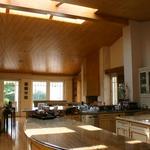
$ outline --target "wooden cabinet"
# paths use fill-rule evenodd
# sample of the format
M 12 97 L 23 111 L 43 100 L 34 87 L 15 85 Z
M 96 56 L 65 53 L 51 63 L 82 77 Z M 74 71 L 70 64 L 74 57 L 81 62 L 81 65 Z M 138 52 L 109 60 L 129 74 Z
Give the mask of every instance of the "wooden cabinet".
M 146 125 L 144 125 L 136 123 L 131 123 L 130 126 L 130 138 L 132 139 L 141 140 L 139 141 L 150 143 L 150 128 Z
M 82 115 L 81 120 L 84 124 L 92 125 L 98 127 L 99 127 L 99 121 L 98 114 L 93 115 L 95 114 L 91 115 Z
M 85 85 L 87 86 L 85 86 L 86 92 L 86 96 L 98 96 L 100 95 L 99 78 L 99 51 L 98 51 L 94 53 L 93 52 L 88 55 L 86 61 L 86 70 L 85 68 L 86 72 L 85 75 L 86 77 L 85 76 L 86 81 Z
M 140 123 L 131 122 L 131 121 L 120 120 L 116 120 L 116 131 L 117 135 L 121 135 L 129 138 L 132 139 L 138 140 L 143 142 L 150 143 L 150 127 L 149 125 L 145 125 Z
M 73 81 L 72 84 L 72 96 L 73 102 L 77 102 L 80 103 L 81 101 L 81 75 L 79 74 L 78 76 L 74 77 L 72 81 Z
M 126 136 L 124 137 L 129 137 L 129 122 L 124 121 L 120 120 L 116 120 L 116 133 L 119 135 Z
M 116 117 L 119 116 L 124 116 L 124 113 L 114 113 L 112 114 L 100 114 L 99 117 L 99 127 L 106 130 L 113 132 L 116 132 Z
M 150 68 L 144 67 L 146 68 L 141 68 L 139 71 L 139 77 L 140 91 L 140 96 L 143 97 L 141 96 L 146 96 L 150 97 Z

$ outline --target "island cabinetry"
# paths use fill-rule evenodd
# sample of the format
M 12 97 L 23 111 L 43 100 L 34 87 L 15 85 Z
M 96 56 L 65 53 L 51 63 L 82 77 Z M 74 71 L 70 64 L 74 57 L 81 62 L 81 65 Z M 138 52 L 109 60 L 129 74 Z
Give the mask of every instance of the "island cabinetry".
M 131 139 L 138 140 L 143 142 L 150 143 L 150 123 L 148 119 L 144 118 L 144 116 L 146 115 L 141 115 L 141 116 L 139 120 L 139 116 L 125 116 L 124 118 L 118 117 L 117 116 L 116 123 L 116 131 L 117 135 L 121 135 L 127 137 L 129 137 Z M 149 119 L 149 114 L 148 117 Z M 144 119 L 142 120 L 143 117 Z
M 119 135 L 126 136 L 124 137 L 129 137 L 129 122 L 124 121 L 120 120 L 117 120 L 116 123 L 116 133 Z
M 122 113 L 114 113 L 110 114 L 111 113 L 107 114 L 99 114 L 99 127 L 106 130 L 113 132 L 116 132 L 116 119 L 114 119 L 118 116 L 123 116 L 126 114 Z
M 150 143 L 150 128 L 148 126 L 136 123 L 131 123 L 130 126 L 130 138 L 133 139 L 139 140 L 145 142 Z
M 98 127 L 99 127 L 99 123 L 98 114 L 92 114 L 94 115 L 90 114 L 92 115 L 82 115 L 81 119 L 84 124 L 92 125 Z

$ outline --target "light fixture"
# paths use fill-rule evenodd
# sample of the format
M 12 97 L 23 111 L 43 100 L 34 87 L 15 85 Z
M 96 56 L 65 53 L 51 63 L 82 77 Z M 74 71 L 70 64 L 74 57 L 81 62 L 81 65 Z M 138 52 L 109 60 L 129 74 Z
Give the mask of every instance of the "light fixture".
M 0 13 L 6 13 L 6 8 L 0 8 Z
M 9 12 L 11 14 L 24 16 L 38 18 L 45 19 L 49 19 L 50 17 L 50 15 L 48 14 L 43 14 L 31 12 L 23 11 L 10 9 Z
M 65 22 L 70 23 L 79 24 L 81 24 L 86 21 L 82 19 L 76 19 L 64 17 L 57 16 L 53 16 L 52 19 L 52 20 Z

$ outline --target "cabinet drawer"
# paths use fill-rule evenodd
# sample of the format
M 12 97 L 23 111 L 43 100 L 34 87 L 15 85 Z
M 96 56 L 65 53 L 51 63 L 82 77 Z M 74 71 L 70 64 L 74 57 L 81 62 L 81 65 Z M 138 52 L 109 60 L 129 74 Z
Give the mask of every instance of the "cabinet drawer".
M 129 122 L 120 120 L 116 120 L 116 126 L 119 127 L 123 127 L 121 128 L 125 127 L 123 128 L 129 128 Z
M 130 130 L 132 132 L 137 132 L 143 134 L 149 134 L 149 127 L 144 125 L 133 123 L 131 123 Z

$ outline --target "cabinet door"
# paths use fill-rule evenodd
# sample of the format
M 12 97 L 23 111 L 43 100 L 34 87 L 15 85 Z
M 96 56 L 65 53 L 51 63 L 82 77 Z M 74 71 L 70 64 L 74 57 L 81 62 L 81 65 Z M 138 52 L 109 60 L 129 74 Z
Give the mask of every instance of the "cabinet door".
M 141 72 L 140 75 L 140 93 L 142 94 L 146 94 L 147 92 L 147 76 L 146 72 Z
M 129 137 L 129 122 L 128 121 L 116 120 L 116 131 L 117 135 L 126 136 L 124 137 Z
M 149 127 L 147 126 L 135 123 L 131 123 L 130 132 L 130 137 L 131 139 L 140 140 L 140 141 L 149 143 L 149 135 L 150 135 L 149 131 Z
M 93 125 L 94 126 L 99 127 L 98 115 L 82 115 L 82 122 L 85 124 Z

